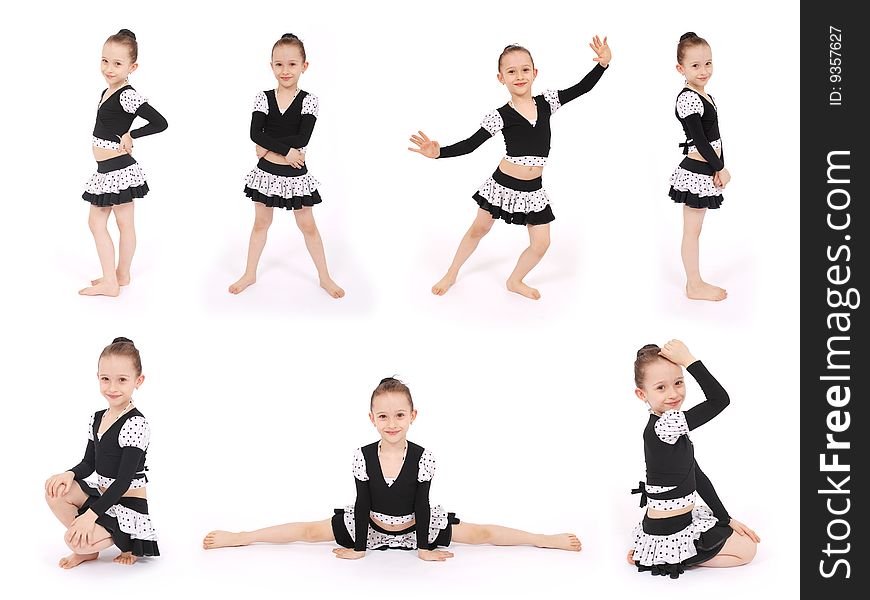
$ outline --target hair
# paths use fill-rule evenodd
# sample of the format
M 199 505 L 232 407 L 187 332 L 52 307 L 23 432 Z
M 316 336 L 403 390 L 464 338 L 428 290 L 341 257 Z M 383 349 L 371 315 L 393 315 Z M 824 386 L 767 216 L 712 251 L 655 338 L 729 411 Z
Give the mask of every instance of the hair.
M 503 58 L 508 54 L 512 52 L 519 51 L 527 53 L 532 63 L 533 68 L 534 66 L 534 61 L 530 52 L 527 48 L 517 44 L 508 44 L 503 50 L 499 56 L 498 63 L 498 69 L 500 72 Z
M 133 362 L 137 378 L 142 372 L 142 365 L 139 351 L 135 346 L 132 340 L 124 337 L 117 337 L 107 346 L 103 350 L 100 355 L 99 359 L 109 356 L 122 356 L 129 357 Z
M 127 46 L 132 63 L 136 63 L 138 56 L 138 45 L 135 34 L 128 29 L 120 29 L 117 33 L 108 37 L 105 43 L 115 43 Z
M 666 360 L 659 353 L 661 349 L 657 344 L 648 344 L 637 350 L 636 359 L 634 365 L 634 377 L 637 388 L 641 388 L 645 377 L 645 372 L 648 365 L 658 360 Z
M 677 60 L 678 64 L 682 64 L 682 63 L 686 50 L 691 47 L 704 45 L 709 46 L 708 42 L 703 38 L 699 37 L 695 32 L 686 32 L 680 38 L 677 48 Z
M 370 411 L 373 407 L 374 399 L 379 395 L 392 392 L 397 393 L 403 393 L 407 398 L 413 412 L 414 408 L 413 401 L 410 390 L 406 384 L 400 380 L 394 377 L 388 377 L 381 380 L 378 385 L 372 393 L 370 404 Z
M 273 46 L 272 53 L 280 46 L 294 46 L 298 48 L 302 56 L 303 62 L 307 60 L 304 44 L 301 39 L 294 34 L 290 33 L 285 33 Z

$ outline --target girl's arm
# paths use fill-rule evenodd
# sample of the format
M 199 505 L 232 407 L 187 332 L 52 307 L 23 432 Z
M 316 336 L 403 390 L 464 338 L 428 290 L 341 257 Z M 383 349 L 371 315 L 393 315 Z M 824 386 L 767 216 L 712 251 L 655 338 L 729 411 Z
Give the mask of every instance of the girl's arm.
M 303 99 L 301 114 L 301 119 L 299 133 L 294 135 L 279 138 L 279 141 L 287 144 L 292 148 L 304 148 L 309 143 L 317 118 L 319 110 L 319 101 L 317 97 L 311 94 L 307 94 Z
M 687 90 L 680 94 L 677 103 L 677 113 L 686 126 L 692 139 L 692 144 L 713 169 L 715 171 L 721 171 L 724 167 L 724 161 L 711 146 L 704 133 L 701 118 L 704 108 L 699 95 L 695 91 Z
M 149 122 L 145 125 L 129 132 L 130 136 L 134 139 L 162 132 L 168 128 L 168 124 L 165 118 L 155 109 L 148 103 L 146 98 L 133 89 L 128 89 L 121 93 L 120 99 L 120 103 L 124 111 L 142 118 Z
M 695 429 L 706 423 L 723 411 L 730 403 L 729 395 L 719 382 L 713 377 L 699 359 L 690 364 L 687 368 L 701 387 L 706 397 L 706 401 L 684 412 L 687 425 L 690 430 Z
M 561 90 L 547 90 L 544 95 L 551 108 L 551 113 L 556 111 L 559 107 L 573 100 L 590 91 L 597 83 L 607 68 L 599 63 L 595 65 L 589 73 L 578 83 L 568 88 Z
M 720 499 L 708 477 L 705 475 L 696 461 L 695 463 L 696 483 L 696 488 L 699 494 L 704 501 L 710 508 L 719 521 L 718 524 L 728 526 L 730 522 L 731 518 Z
M 435 460 L 430 450 L 424 450 L 420 460 L 417 478 L 418 482 L 414 502 L 414 511 L 416 526 L 417 550 L 430 550 L 430 545 L 428 540 L 431 516 L 431 512 L 429 495 L 432 479 L 435 473 Z
M 262 147 L 282 155 L 287 155 L 293 147 L 285 142 L 271 137 L 265 134 L 266 116 L 264 112 L 254 111 L 252 115 L 250 133 L 251 140 L 256 144 Z
M 121 456 L 117 476 L 113 482 L 100 497 L 90 508 L 97 516 L 102 514 L 118 501 L 129 488 L 132 481 L 137 474 L 150 440 L 150 427 L 143 416 L 135 416 L 129 418 L 124 424 L 118 434 L 118 442 L 121 447 Z
M 482 118 L 481 126 L 471 137 L 451 145 L 440 148 L 440 152 L 436 158 L 446 158 L 459 156 L 471 153 L 498 133 L 505 126 L 499 111 L 495 110 L 489 113 Z
M 252 141 L 262 147 L 285 156 L 294 148 L 303 148 L 309 143 L 316 121 L 319 110 L 319 102 L 316 96 L 308 94 L 303 98 L 303 102 L 299 133 L 294 135 L 278 138 L 274 138 L 265 134 L 266 117 L 268 113 L 268 105 L 264 93 L 261 92 L 255 101 L 255 105 L 252 117 L 250 135 Z
M 367 548 L 367 542 L 371 509 L 371 497 L 368 480 L 364 481 L 355 478 L 357 494 L 354 506 L 355 536 L 354 550 L 360 552 L 365 552 Z

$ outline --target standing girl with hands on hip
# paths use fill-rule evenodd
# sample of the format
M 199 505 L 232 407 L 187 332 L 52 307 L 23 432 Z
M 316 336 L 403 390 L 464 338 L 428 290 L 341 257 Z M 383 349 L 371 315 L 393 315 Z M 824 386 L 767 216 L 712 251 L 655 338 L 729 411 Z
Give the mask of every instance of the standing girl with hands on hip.
M 255 99 L 252 115 L 250 136 L 256 147 L 256 153 L 260 160 L 257 165 L 247 176 L 244 193 L 254 201 L 255 219 L 250 238 L 245 274 L 228 288 L 230 293 L 239 294 L 256 281 L 257 269 L 276 207 L 292 211 L 319 276 L 320 285 L 333 299 L 345 296 L 344 290 L 333 281 L 328 271 L 323 243 L 313 215 L 312 207 L 321 202 L 317 181 L 308 172 L 305 162 L 306 146 L 309 142 L 318 116 L 319 102 L 318 97 L 299 88 L 299 80 L 308 67 L 304 45 L 297 35 L 286 33 L 273 46 L 270 65 L 278 84 L 276 88 L 258 93 Z
M 59 560 L 59 566 L 68 569 L 98 558 L 99 552 L 115 545 L 121 552 L 113 562 L 129 565 L 135 563 L 140 556 L 159 556 L 157 537 L 150 520 L 146 495 L 146 455 L 150 440 L 150 427 L 144 416 L 133 404 L 133 393 L 144 381 L 139 351 L 130 339 L 118 337 L 102 351 L 98 364 L 98 378 L 101 392 L 110 406 L 91 415 L 87 434 L 88 440 L 83 458 L 75 467 L 47 479 L 45 486 L 45 498 L 51 510 L 67 529 L 64 540 L 73 553 Z M 85 481 L 96 472 L 96 481 Z
M 650 343 L 637 352 L 634 369 L 635 395 L 649 406 L 650 417 L 643 434 L 647 481 L 631 492 L 641 494 L 640 506 L 646 508 L 643 520 L 634 530 L 634 544 L 627 556 L 629 564 L 636 565 L 639 571 L 650 571 L 652 575 L 667 575 L 675 579 L 689 566 L 727 567 L 745 565 L 753 559 L 760 539 L 755 532 L 729 515 L 711 482 L 698 465 L 689 433 L 714 418 L 730 404 L 729 396 L 722 386 L 680 340 L 671 340 L 661 348 Z M 682 407 L 686 393 L 682 367 L 689 371 L 702 388 L 707 401 L 684 411 Z M 698 494 L 708 506 L 695 506 Z
M 677 49 L 677 71 L 685 77 L 685 86 L 677 97 L 675 113 L 684 130 L 686 141 L 680 144 L 686 157 L 671 175 L 669 196 L 676 202 L 683 204 L 683 218 L 684 224 L 681 253 L 687 279 L 686 294 L 691 299 L 719 301 L 728 297 L 724 289 L 706 282 L 701 277 L 699 263 L 699 239 L 706 210 L 719 208 L 723 201 L 722 191 L 731 179 L 729 171 L 725 168 L 722 142 L 719 131 L 717 108 L 713 97 L 704 90 L 713 73 L 712 53 L 709 44 L 692 31 L 681 36 Z
M 417 415 L 409 388 L 402 382 L 391 377 L 382 380 L 372 393 L 369 418 L 380 434 L 380 441 L 357 448 L 353 460 L 353 474 L 357 496 L 354 504 L 335 510 L 333 518 L 314 522 L 285 524 L 249 532 L 212 531 L 203 540 L 204 549 L 247 545 L 257 542 L 279 543 L 336 541 L 342 548 L 332 549 L 337 558 L 362 559 L 368 550 L 404 549 L 416 550 L 419 558 L 428 561 L 443 561 L 454 556 L 452 552 L 437 549 L 453 542 L 510 546 L 521 545 L 576 551 L 582 547 L 575 534 L 541 535 L 495 525 L 479 525 L 464 523 L 440 506 L 430 504 L 429 493 L 435 470 L 435 461 L 431 451 L 407 440 L 407 432 Z
M 443 147 L 420 131 L 409 139 L 416 146 L 408 149 L 430 158 L 444 158 L 460 156 L 471 152 L 502 130 L 507 153 L 495 171 L 473 196 L 479 207 L 474 221 L 460 243 L 452 263 L 444 277 L 432 287 L 432 294 L 443 295 L 455 283 L 459 270 L 491 228 L 496 218 L 528 228 L 529 246 L 520 256 L 515 268 L 506 281 L 506 289 L 531 299 L 540 299 L 540 292 L 524 283 L 525 276 L 539 263 L 550 244 L 549 223 L 555 219 L 547 194 L 542 185 L 542 174 L 550 149 L 550 116 L 563 105 L 591 90 L 609 65 L 611 53 L 606 36 L 602 42 L 596 35 L 589 45 L 596 55 L 592 60 L 598 63 L 580 82 L 564 90 L 548 90 L 539 95 L 533 95 L 531 89 L 537 73 L 530 51 L 520 45 L 510 45 L 504 48 L 498 60 L 498 80 L 508 88 L 511 98 L 508 103 L 484 116 L 479 130 L 466 140 Z
M 82 197 L 91 204 L 88 222 L 95 241 L 103 276 L 92 281 L 91 286 L 78 291 L 83 295 L 118 296 L 121 286 L 129 285 L 131 264 L 136 245 L 136 235 L 134 225 L 134 200 L 145 196 L 149 190 L 143 171 L 132 155 L 134 139 L 164 131 L 168 126 L 166 121 L 128 81 L 128 76 L 138 68 L 138 44 L 135 36 L 130 30 L 123 29 L 106 40 L 102 51 L 101 70 L 108 87 L 101 95 L 92 140 L 93 155 L 97 163 L 97 171 L 88 181 Z M 109 216 L 113 212 L 119 231 L 119 252 L 116 266 L 114 246 L 107 227 Z M 131 126 L 137 116 L 148 121 L 147 125 L 131 130 Z

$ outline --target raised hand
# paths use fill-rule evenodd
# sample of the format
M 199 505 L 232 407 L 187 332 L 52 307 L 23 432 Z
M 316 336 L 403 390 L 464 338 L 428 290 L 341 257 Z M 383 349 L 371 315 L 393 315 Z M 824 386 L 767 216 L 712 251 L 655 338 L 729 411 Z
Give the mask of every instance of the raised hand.
M 425 561 L 445 561 L 449 558 L 451 558 L 455 555 L 452 552 L 440 550 L 424 550 L 418 550 L 418 557 Z
M 596 58 L 591 59 L 594 61 L 599 62 L 603 67 L 607 67 L 611 59 L 611 51 L 607 43 L 607 38 L 605 35 L 603 42 L 602 42 L 597 34 L 593 39 L 589 46 L 596 54 Z
M 683 367 L 687 367 L 697 360 L 690 352 L 684 343 L 676 339 L 672 339 L 664 345 L 658 354 L 674 363 Z
M 418 131 L 418 134 L 414 134 L 410 137 L 410 141 L 415 144 L 418 148 L 408 147 L 409 150 L 420 154 L 429 158 L 438 158 L 440 154 L 440 146 L 438 142 L 429 139 L 422 131 Z

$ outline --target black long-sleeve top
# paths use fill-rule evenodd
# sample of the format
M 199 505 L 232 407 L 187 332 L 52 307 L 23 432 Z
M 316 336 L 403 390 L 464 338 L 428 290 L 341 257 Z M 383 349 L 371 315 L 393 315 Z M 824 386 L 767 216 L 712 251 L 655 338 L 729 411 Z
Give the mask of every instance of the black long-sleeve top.
M 512 107 L 509 103 L 489 113 L 483 118 L 481 126 L 472 136 L 462 141 L 440 148 L 439 158 L 446 158 L 464 155 L 473 151 L 499 132 L 503 132 L 505 142 L 507 159 L 515 158 L 528 160 L 510 161 L 535 166 L 543 166 L 544 160 L 535 162 L 527 159 L 534 157 L 545 159 L 549 156 L 551 135 L 550 116 L 563 105 L 590 91 L 600 79 L 607 68 L 598 64 L 578 83 L 563 90 L 548 90 L 533 98 L 537 108 L 537 118 L 534 124 Z
M 147 450 L 150 440 L 150 428 L 147 421 L 139 410 L 134 408 L 123 415 L 99 437 L 98 430 L 105 410 L 96 411 L 89 426 L 88 441 L 82 461 L 68 471 L 73 472 L 76 480 L 83 480 L 96 471 L 99 485 L 107 489 L 90 507 L 97 515 L 102 515 L 108 508 L 117 503 L 126 491 L 132 487 L 143 487 L 147 481 L 145 463 Z
M 668 497 L 687 496 L 697 491 L 721 523 L 726 524 L 731 520 L 708 477 L 702 472 L 695 459 L 693 445 L 688 436 L 689 431 L 702 426 L 723 411 L 731 401 L 725 390 L 700 361 L 695 361 L 687 369 L 699 383 L 707 400 L 686 411 L 667 411 L 661 417 L 652 413 L 643 434 L 647 473 L 647 486 L 677 486 Z
M 122 136 L 129 131 L 132 138 L 137 138 L 158 133 L 164 131 L 168 126 L 166 119 L 148 103 L 147 99 L 128 84 L 120 88 L 103 100 L 106 89 L 101 95 L 101 104 L 99 104 L 93 133 L 95 144 L 104 147 L 115 147 L 111 144 L 117 144 Z M 137 116 L 147 120 L 147 124 L 134 130 L 130 131 L 130 127 Z M 108 145 L 99 144 L 99 140 L 104 140 Z
M 715 104 L 702 95 L 689 88 L 684 88 L 678 96 L 675 109 L 675 114 L 682 125 L 686 136 L 686 142 L 681 145 L 686 153 L 691 152 L 693 146 L 716 172 L 724 169 L 724 156 L 718 124 L 718 113 Z M 720 156 L 715 152 L 714 145 L 718 146 L 720 150 Z
M 300 89 L 296 96 L 282 114 L 279 108 L 274 90 L 268 90 L 259 93 L 255 99 L 252 115 L 250 134 L 251 140 L 262 147 L 285 156 L 294 148 L 304 151 L 305 147 L 309 142 L 317 119 L 319 108 L 319 101 L 316 96 Z

